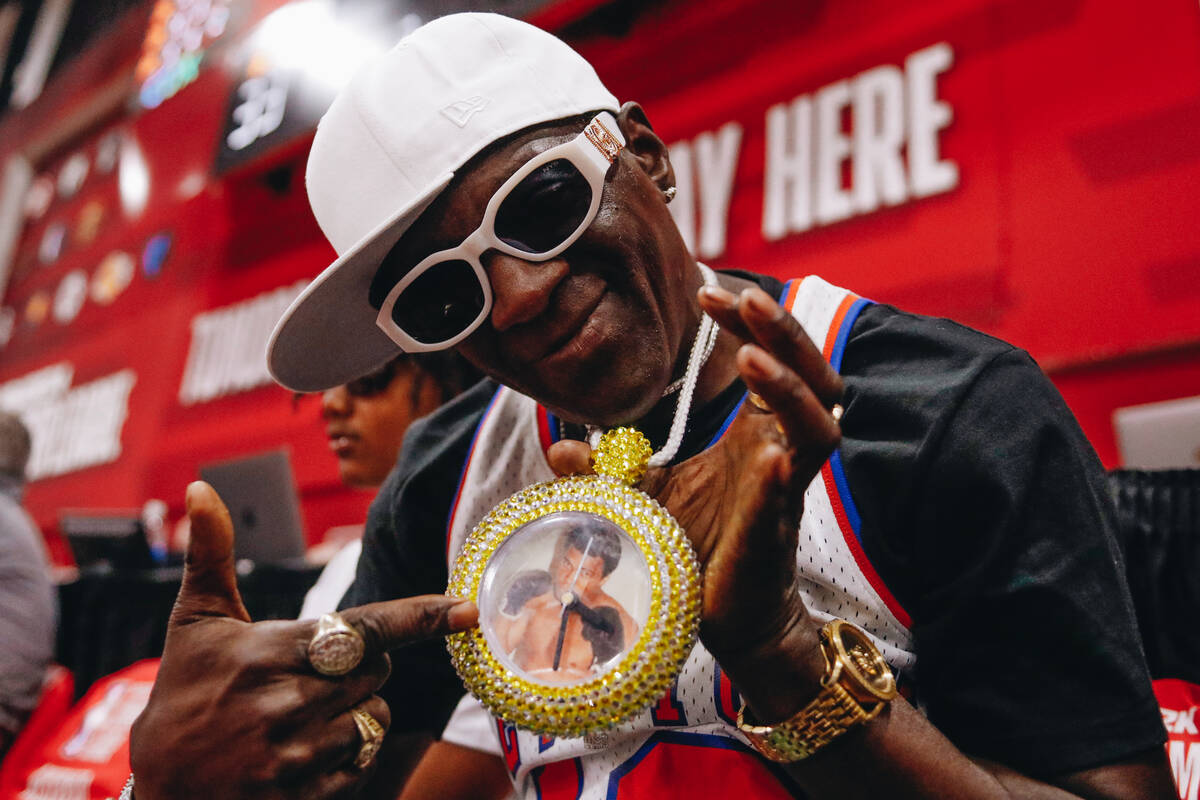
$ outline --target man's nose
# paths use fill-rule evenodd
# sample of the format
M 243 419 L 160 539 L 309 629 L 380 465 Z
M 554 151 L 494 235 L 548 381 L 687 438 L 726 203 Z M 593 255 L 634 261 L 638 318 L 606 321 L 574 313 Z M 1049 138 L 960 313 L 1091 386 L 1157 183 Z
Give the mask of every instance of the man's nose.
M 502 331 L 519 324 L 531 321 L 544 312 L 549 305 L 555 288 L 570 272 L 565 260 L 557 258 L 546 261 L 532 262 L 497 251 L 492 251 L 484 255 L 483 262 L 493 290 L 492 326 L 495 330 Z
M 325 420 L 348 415 L 352 401 L 350 395 L 345 386 L 337 386 L 322 393 L 321 402 L 321 415 Z

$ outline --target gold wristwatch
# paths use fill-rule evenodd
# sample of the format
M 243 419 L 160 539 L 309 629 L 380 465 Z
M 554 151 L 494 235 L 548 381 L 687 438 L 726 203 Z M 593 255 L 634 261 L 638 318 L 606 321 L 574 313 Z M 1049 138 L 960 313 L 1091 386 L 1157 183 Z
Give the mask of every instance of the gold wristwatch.
M 861 629 L 840 619 L 832 619 L 820 631 L 821 648 L 826 659 L 826 669 L 818 695 L 790 719 L 775 725 L 766 726 L 749 723 L 744 702 L 738 716 L 738 728 L 758 751 L 773 761 L 784 763 L 794 762 L 808 757 L 853 727 L 877 716 L 897 694 L 895 678 L 877 647 Z

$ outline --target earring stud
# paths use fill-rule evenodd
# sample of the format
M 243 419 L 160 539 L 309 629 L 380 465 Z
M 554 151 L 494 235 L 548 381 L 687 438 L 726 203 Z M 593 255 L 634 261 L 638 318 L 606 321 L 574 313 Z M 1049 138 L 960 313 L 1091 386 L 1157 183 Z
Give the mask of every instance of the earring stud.
M 675 198 L 677 193 L 677 189 L 674 185 L 664 190 L 664 197 L 667 204 L 671 203 Z

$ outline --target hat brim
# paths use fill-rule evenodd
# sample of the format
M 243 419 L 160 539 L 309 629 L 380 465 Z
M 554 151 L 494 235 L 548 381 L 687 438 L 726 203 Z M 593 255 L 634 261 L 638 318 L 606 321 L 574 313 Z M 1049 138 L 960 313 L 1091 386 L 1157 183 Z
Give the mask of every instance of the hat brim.
M 362 376 L 378 368 L 402 351 L 375 323 L 378 311 L 369 302 L 370 286 L 383 259 L 403 234 L 453 179 L 453 172 L 445 176 L 375 229 L 323 271 L 294 301 L 276 325 L 267 347 L 267 366 L 272 377 L 283 386 L 297 392 L 323 391 Z

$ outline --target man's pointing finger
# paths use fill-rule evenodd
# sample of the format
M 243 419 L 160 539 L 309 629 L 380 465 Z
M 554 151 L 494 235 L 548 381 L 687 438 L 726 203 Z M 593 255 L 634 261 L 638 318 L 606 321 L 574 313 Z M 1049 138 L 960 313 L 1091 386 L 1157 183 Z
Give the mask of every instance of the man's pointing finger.
M 409 643 L 470 629 L 478 623 L 478 609 L 472 601 L 438 595 L 425 595 L 415 597 L 369 604 L 340 612 L 343 619 L 363 634 L 368 654 L 381 653 Z

